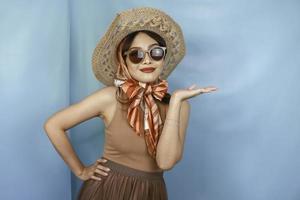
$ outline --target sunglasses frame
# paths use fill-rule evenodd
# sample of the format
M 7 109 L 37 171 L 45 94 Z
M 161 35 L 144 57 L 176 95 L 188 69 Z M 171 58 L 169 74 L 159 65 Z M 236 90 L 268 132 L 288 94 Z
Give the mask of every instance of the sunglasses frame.
M 154 46 L 149 49 L 145 51 L 145 50 L 140 47 L 134 47 L 124 52 L 125 53 L 123 54 L 127 56 L 131 51 L 136 50 L 140 50 L 144 53 L 144 57 L 143 58 L 140 62 L 136 63 L 133 62 L 134 64 L 138 64 L 142 62 L 143 61 L 144 61 L 146 53 L 148 53 L 148 55 L 151 59 L 151 60 L 155 61 L 159 61 L 165 58 L 166 54 L 166 51 L 167 47 L 159 46 Z M 163 49 L 164 57 L 163 55 L 162 59 L 158 60 L 153 59 L 150 53 L 151 50 L 155 48 L 159 48 Z M 131 59 L 130 61 L 132 62 Z

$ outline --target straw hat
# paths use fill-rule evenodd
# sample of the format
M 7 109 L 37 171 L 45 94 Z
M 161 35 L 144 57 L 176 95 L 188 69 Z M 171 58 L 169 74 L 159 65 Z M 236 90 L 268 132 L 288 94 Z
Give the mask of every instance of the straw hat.
M 147 30 L 152 31 L 160 35 L 165 41 L 168 50 L 165 59 L 164 68 L 160 76 L 162 79 L 166 79 L 169 74 L 174 70 L 177 64 L 181 61 L 185 54 L 185 44 L 182 31 L 179 25 L 168 15 L 159 9 L 148 7 L 142 7 L 138 8 L 132 8 L 118 13 L 112 22 L 107 31 L 98 43 L 92 55 L 92 69 L 97 79 L 106 85 L 114 85 L 114 75 L 117 70 L 117 62 L 116 50 L 118 45 L 124 37 L 133 32 L 140 30 Z

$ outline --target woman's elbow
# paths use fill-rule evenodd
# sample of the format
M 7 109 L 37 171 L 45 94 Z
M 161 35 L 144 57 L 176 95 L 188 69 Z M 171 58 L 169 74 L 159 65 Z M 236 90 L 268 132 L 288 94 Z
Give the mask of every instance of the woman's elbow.
M 167 170 L 171 170 L 178 162 L 178 160 L 173 160 L 175 161 L 170 162 L 172 161 L 161 163 L 159 163 L 158 166 L 160 169 Z
M 170 170 L 175 166 L 173 165 L 158 165 L 160 169 L 164 170 L 165 171 Z
M 49 118 L 44 122 L 43 126 L 44 130 L 47 135 L 51 134 L 51 132 L 57 132 L 55 131 L 51 131 L 54 130 L 58 130 L 62 129 L 60 128 L 59 127 L 51 117 Z
M 43 130 L 44 128 L 45 133 L 49 135 L 51 129 L 53 129 L 53 124 L 52 124 L 50 119 L 48 119 L 44 122 L 43 126 Z

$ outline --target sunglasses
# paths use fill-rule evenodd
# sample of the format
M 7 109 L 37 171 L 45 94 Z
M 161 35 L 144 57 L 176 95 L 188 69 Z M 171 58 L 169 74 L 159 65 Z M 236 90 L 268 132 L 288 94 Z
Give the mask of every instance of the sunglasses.
M 132 63 L 137 64 L 141 63 L 145 58 L 146 57 L 146 53 L 148 53 L 151 59 L 155 61 L 159 61 L 163 59 L 165 55 L 166 47 L 157 46 L 153 46 L 155 47 L 152 47 L 146 51 L 139 47 L 134 47 L 128 50 L 123 54 L 125 55 L 129 55 L 129 59 Z

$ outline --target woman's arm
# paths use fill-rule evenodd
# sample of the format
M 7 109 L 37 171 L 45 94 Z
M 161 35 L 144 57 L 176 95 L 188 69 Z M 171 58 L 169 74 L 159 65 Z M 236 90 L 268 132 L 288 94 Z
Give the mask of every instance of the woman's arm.
M 158 143 L 157 149 L 157 153 L 156 158 L 158 166 L 162 169 L 167 170 L 171 169 L 182 157 L 184 146 L 185 136 L 189 118 L 190 108 L 190 103 L 186 100 L 182 101 L 178 99 L 171 97 L 167 114 L 163 130 Z
M 47 119 L 44 125 L 44 129 L 46 133 L 56 150 L 69 167 L 73 173 L 77 176 L 81 174 L 84 167 L 81 161 L 80 161 L 73 148 L 66 133 L 66 131 L 76 125 L 94 117 L 99 116 L 107 116 L 106 112 L 107 113 L 112 106 L 114 96 L 115 92 L 115 87 L 111 86 L 112 87 L 106 87 L 99 90 L 88 96 L 78 103 L 72 105 L 64 109 L 57 112 Z
M 157 150 L 156 160 L 159 167 L 166 170 L 171 169 L 182 157 L 184 146 L 185 136 L 188 123 L 190 110 L 190 106 L 187 99 L 194 97 L 202 93 L 207 93 L 218 90 L 214 87 L 197 88 L 195 84 L 186 89 L 181 89 L 177 90 L 172 94 L 168 111 L 166 117 L 166 119 L 164 127 L 158 143 Z

